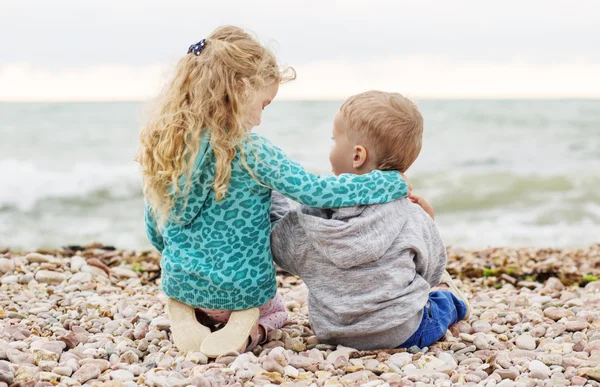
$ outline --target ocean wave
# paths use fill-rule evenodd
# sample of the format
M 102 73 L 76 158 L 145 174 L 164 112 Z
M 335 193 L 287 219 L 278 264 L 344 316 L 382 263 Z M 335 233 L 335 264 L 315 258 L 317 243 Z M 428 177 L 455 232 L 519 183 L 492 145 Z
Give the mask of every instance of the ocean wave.
M 97 163 L 77 163 L 72 168 L 59 170 L 46 168 L 29 161 L 0 160 L 0 176 L 2 176 L 2 188 L 0 192 L 0 210 L 15 209 L 24 212 L 32 211 L 41 202 L 47 200 L 62 200 L 103 201 L 124 199 L 141 196 L 141 177 L 135 163 L 124 165 L 108 165 Z
M 494 209 L 503 209 L 510 212 L 522 208 L 537 207 L 547 204 L 553 205 L 557 208 L 582 205 L 600 202 L 600 176 L 592 172 L 572 171 L 566 170 L 559 174 L 555 173 L 522 173 L 505 171 L 483 170 L 472 171 L 438 171 L 434 173 L 428 172 L 417 176 L 414 180 L 409 177 L 410 182 L 414 185 L 415 192 L 432 202 L 438 211 L 446 213 L 466 212 L 470 213 Z

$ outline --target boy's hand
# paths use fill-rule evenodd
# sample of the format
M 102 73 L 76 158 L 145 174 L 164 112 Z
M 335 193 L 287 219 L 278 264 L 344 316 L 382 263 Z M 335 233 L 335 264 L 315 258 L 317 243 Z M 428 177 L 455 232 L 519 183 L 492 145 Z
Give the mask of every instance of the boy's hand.
M 409 198 L 413 203 L 417 204 L 423 208 L 432 219 L 434 219 L 434 210 L 432 206 L 426 201 L 423 198 L 416 195 L 411 194 L 410 193 Z

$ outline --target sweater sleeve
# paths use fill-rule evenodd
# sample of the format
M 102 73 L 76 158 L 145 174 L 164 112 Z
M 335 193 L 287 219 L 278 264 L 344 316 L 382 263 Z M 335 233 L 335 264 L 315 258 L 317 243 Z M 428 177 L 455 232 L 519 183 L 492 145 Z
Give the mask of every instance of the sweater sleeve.
M 148 238 L 151 243 L 158 251 L 162 253 L 164 246 L 164 242 L 161 234 L 158 228 L 155 220 L 153 216 L 150 208 L 147 202 L 145 200 L 144 207 L 145 217 L 146 233 Z
M 249 141 L 244 143 L 244 151 L 247 163 L 258 182 L 304 205 L 321 208 L 331 208 L 384 203 L 408 196 L 408 187 L 398 171 L 376 171 L 363 175 L 343 174 L 339 176 L 321 176 L 308 172 L 298 163 L 289 158 L 282 150 L 275 146 L 262 136 L 251 134 Z

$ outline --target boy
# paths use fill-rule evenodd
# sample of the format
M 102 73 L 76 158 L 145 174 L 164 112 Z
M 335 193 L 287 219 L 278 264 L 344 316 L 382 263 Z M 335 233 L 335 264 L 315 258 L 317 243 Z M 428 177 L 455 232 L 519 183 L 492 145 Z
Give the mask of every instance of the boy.
M 271 237 L 272 252 L 276 263 L 285 270 L 302 278 L 309 289 L 309 319 L 319 341 L 361 349 L 374 349 L 431 345 L 443 337 L 449 326 L 470 314 L 467 300 L 458 290 L 445 270 L 446 250 L 433 221 L 419 205 L 433 216 L 432 208 L 422 199 L 414 196 L 385 204 L 323 210 L 305 207 L 293 211 L 284 197 L 274 193 L 272 208 L 273 227 Z M 406 171 L 418 156 L 422 144 L 423 119 L 416 106 L 400 94 L 370 91 L 348 98 L 334 119 L 333 132 L 334 145 L 329 156 L 334 174 L 352 173 L 361 175 L 376 169 Z M 445 284 L 450 289 L 433 291 L 433 287 Z

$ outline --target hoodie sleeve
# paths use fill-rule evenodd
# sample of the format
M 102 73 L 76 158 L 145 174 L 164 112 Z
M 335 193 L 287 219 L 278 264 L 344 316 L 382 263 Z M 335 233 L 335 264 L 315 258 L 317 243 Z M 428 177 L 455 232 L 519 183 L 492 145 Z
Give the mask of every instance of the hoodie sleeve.
M 302 232 L 298 219 L 297 210 L 293 210 L 288 212 L 278 221 L 273 225 L 271 235 L 271 249 L 274 262 L 284 270 L 294 275 L 300 275 L 299 269 L 301 256 L 300 251 L 300 246 L 297 245 L 297 235 Z
M 445 246 L 439 234 L 439 232 L 434 222 L 427 217 L 427 223 L 424 228 L 424 239 L 425 245 L 423 251 L 419 254 L 417 256 L 415 264 L 417 273 L 423 277 L 429 284 L 432 287 L 439 285 L 441 278 L 447 262 L 447 254 Z
M 291 204 L 287 198 L 276 191 L 272 191 L 271 209 L 270 216 L 271 225 L 272 229 L 285 217 L 285 215 L 293 209 Z
M 151 212 L 151 210 L 147 202 L 144 200 L 145 223 L 146 227 L 146 233 L 148 238 L 153 246 L 154 246 L 161 254 L 164 248 L 164 242 L 161 234 L 158 229 L 156 222 Z
M 408 187 L 398 171 L 374 171 L 368 174 L 362 175 L 343 174 L 339 176 L 319 176 L 306 171 L 300 164 L 292 160 L 280 149 L 261 136 L 251 133 L 249 141 L 245 142 L 243 148 L 247 163 L 253 172 L 258 182 L 304 205 L 321 208 L 332 208 L 383 203 L 408 196 Z

